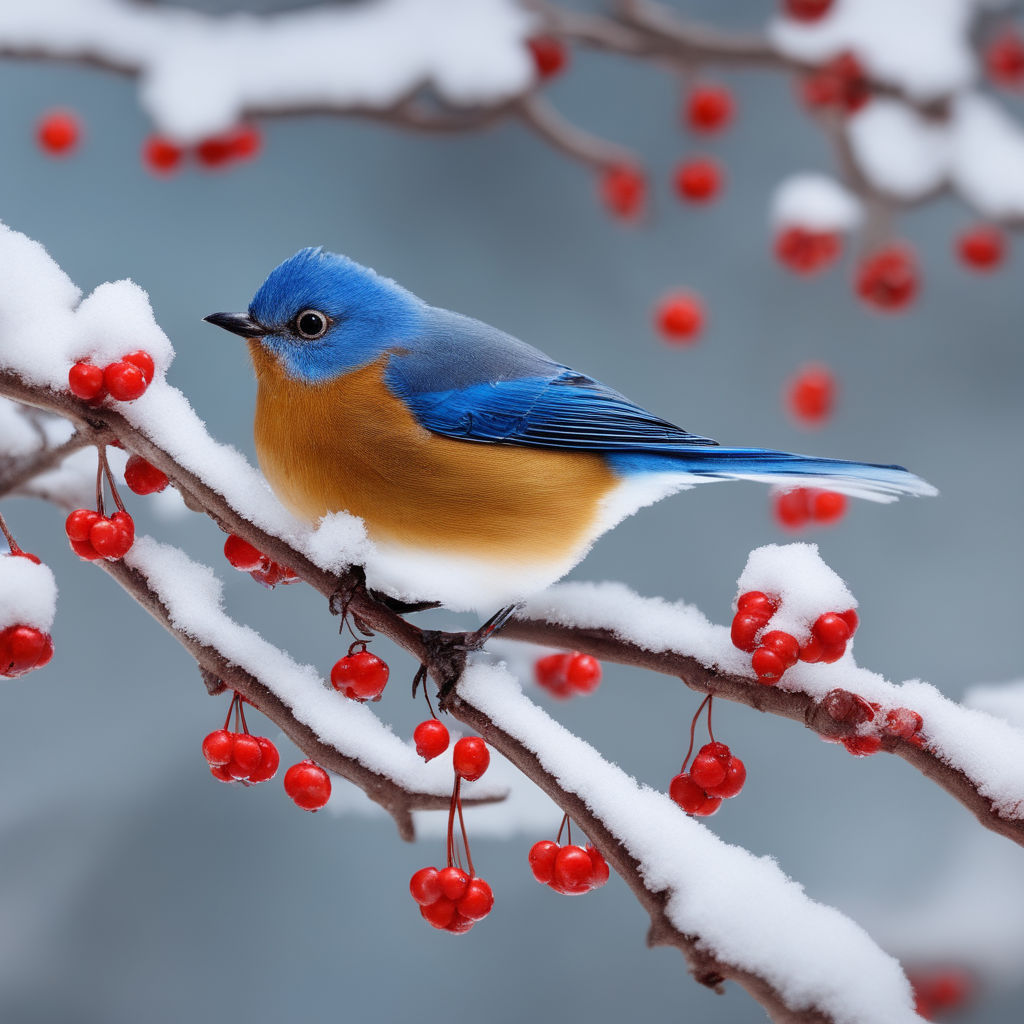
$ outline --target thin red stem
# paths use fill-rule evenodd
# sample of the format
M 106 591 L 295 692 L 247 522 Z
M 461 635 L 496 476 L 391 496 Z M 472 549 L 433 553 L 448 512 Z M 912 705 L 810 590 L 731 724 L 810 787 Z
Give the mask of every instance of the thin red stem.
M 558 833 L 556 837 L 556 843 L 560 844 L 563 831 L 566 827 L 569 820 L 568 811 L 563 816 L 563 817 Z
M 99 449 L 101 466 L 106 477 L 111 493 L 113 499 L 118 510 L 122 512 L 126 511 L 125 507 L 119 495 L 115 481 L 107 459 L 105 445 Z
M 462 805 L 460 791 L 461 777 L 457 777 L 455 789 L 456 793 L 456 803 L 461 833 L 466 854 L 468 868 L 470 877 L 475 877 L 475 871 L 473 865 L 466 827 L 464 822 Z
M 687 765 L 693 750 L 695 739 L 695 733 L 697 722 L 704 708 L 713 697 L 709 694 L 701 703 L 698 708 L 691 721 L 689 746 L 680 770 L 680 774 L 685 773 Z
M 231 716 L 238 698 L 238 693 L 235 691 L 229 706 L 228 711 L 224 722 L 223 729 L 226 731 L 230 722 Z
M 12 554 L 17 554 L 22 550 L 19 546 L 1 514 L 0 515 L 0 530 L 8 543 Z
M 103 468 L 105 459 L 103 453 L 105 447 L 101 445 L 97 447 L 98 458 L 96 482 L 96 505 L 97 511 L 100 515 L 104 515 L 103 488 Z
M 712 712 L 714 695 L 712 694 L 707 697 L 707 723 L 708 731 L 711 742 L 716 742 L 712 728 Z
M 454 858 L 454 821 L 457 797 L 459 792 L 459 786 L 460 778 L 457 774 L 455 777 L 449 811 L 447 834 L 447 867 L 453 866 Z

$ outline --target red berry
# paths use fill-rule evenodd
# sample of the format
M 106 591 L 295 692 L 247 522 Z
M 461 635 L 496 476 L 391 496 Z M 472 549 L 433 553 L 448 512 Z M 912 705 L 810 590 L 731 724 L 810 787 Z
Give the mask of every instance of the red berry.
M 809 495 L 808 488 L 795 488 L 776 494 L 775 499 L 775 513 L 777 521 L 784 527 L 790 529 L 797 529 L 805 525 L 810 518 Z
M 961 234 L 957 240 L 957 250 L 960 258 L 964 265 L 979 271 L 989 271 L 999 266 L 1004 261 L 1006 242 L 1005 237 L 999 229 L 993 226 L 981 224 Z
M 845 643 L 849 638 L 851 634 L 848 623 L 838 614 L 829 612 L 819 616 L 812 625 L 812 633 L 825 645 L 831 645 Z
M 261 751 L 261 758 L 257 767 L 250 772 L 247 781 L 251 783 L 259 783 L 271 780 L 277 772 L 280 762 L 280 756 L 275 744 L 266 737 L 256 737 Z
M 721 185 L 722 173 L 718 163 L 705 157 L 680 163 L 676 169 L 674 179 L 675 190 L 681 198 L 688 201 L 700 203 L 711 201 L 718 195 Z
M 714 133 L 724 128 L 732 119 L 734 106 L 731 92 L 725 87 L 705 84 L 694 87 L 688 96 L 686 108 L 686 120 L 691 130 L 704 134 Z
M 606 884 L 610 876 L 609 868 L 602 854 L 592 844 L 588 844 L 586 850 L 591 860 L 592 867 L 591 888 L 598 888 Z
M 413 737 L 417 753 L 428 762 L 446 751 L 449 744 L 449 733 L 445 725 L 437 719 L 431 718 L 420 723 L 414 730 Z
M 737 609 L 739 613 L 747 614 L 759 617 L 766 622 L 774 615 L 778 608 L 779 601 L 759 591 L 753 591 L 742 594 L 737 600 Z
M 453 866 L 449 866 L 439 871 L 438 880 L 444 897 L 454 902 L 462 898 L 465 893 L 470 877 L 465 871 Z
M 727 772 L 727 764 L 723 764 L 720 759 L 711 754 L 700 753 L 695 757 L 691 766 L 690 775 L 694 783 L 704 790 L 709 791 L 725 781 Z
M 824 366 L 815 364 L 803 367 L 791 381 L 788 388 L 788 404 L 791 412 L 801 422 L 810 425 L 820 425 L 828 418 L 832 411 L 835 398 L 835 380 L 831 372 Z
M 655 311 L 655 326 L 667 342 L 678 344 L 689 344 L 696 340 L 703 326 L 704 316 L 701 302 L 694 294 L 679 292 L 670 295 L 663 299 Z
M 228 143 L 232 156 L 236 159 L 253 159 L 258 155 L 262 147 L 262 135 L 259 128 L 252 124 L 242 124 L 229 136 Z
M 229 773 L 227 765 L 209 765 L 211 775 L 220 781 L 227 783 L 233 783 L 237 780 Z
M 331 793 L 331 781 L 326 771 L 312 761 L 307 759 L 290 767 L 285 774 L 283 782 L 286 793 L 296 805 L 305 810 L 315 811 L 326 805 Z
M 534 666 L 534 673 L 537 683 L 554 696 L 561 699 L 568 699 L 571 695 L 567 674 L 567 667 L 571 655 L 564 653 L 554 653 L 538 659 Z
M 35 669 L 42 667 L 51 660 L 53 653 L 53 645 L 51 637 L 37 628 L 23 625 L 14 625 L 0 631 L 0 675 L 9 678 L 15 678 Z
M 90 530 L 88 542 L 99 557 L 112 561 L 122 558 L 132 546 L 133 536 L 124 525 L 123 521 L 117 521 L 112 517 L 100 517 Z
M 598 688 L 601 678 L 601 665 L 597 659 L 589 655 L 578 652 L 571 652 L 566 667 L 566 678 L 570 687 L 578 693 L 592 693 Z
M 854 608 L 838 613 L 841 618 L 844 619 L 849 627 L 851 636 L 855 633 L 859 625 L 859 618 Z
M 135 400 L 142 396 L 146 390 L 148 382 L 142 370 L 132 363 L 122 360 L 109 364 L 104 370 L 104 384 L 107 390 L 114 399 L 126 402 Z
M 996 84 L 1009 88 L 1018 89 L 1024 86 L 1024 41 L 1016 31 L 1006 29 L 988 44 L 985 54 L 985 63 L 990 77 Z
M 210 766 L 226 765 L 231 761 L 233 748 L 233 734 L 225 729 L 219 729 L 207 735 L 204 739 L 202 745 L 202 754 Z
M 831 10 L 833 0 L 784 0 L 784 6 L 786 14 L 795 20 L 806 22 L 811 22 L 819 20 Z
M 75 554 L 85 560 L 96 560 L 100 557 L 88 540 L 82 541 L 70 540 L 70 545 Z
M 123 357 L 123 361 L 135 366 L 142 372 L 147 384 L 152 380 L 155 373 L 155 365 L 152 356 L 144 350 L 138 350 Z
M 587 851 L 577 845 L 567 845 L 560 849 L 555 858 L 553 878 L 551 884 L 552 888 L 563 894 L 581 894 L 590 890 L 593 873 L 593 863 Z
M 892 245 L 881 249 L 863 261 L 858 271 L 856 284 L 857 292 L 863 301 L 879 311 L 894 312 L 903 309 L 915 299 L 919 286 L 917 267 L 912 250 L 904 245 Z
M 264 563 L 255 569 L 250 571 L 250 575 L 258 582 L 271 589 L 278 584 L 289 584 L 295 582 L 298 578 L 297 574 L 289 568 L 267 558 Z
M 753 652 L 751 661 L 753 669 L 760 683 L 770 685 L 778 681 L 784 673 L 787 666 L 784 660 L 774 651 L 764 647 L 760 647 Z
M 80 125 L 77 117 L 69 111 L 58 110 L 47 113 L 37 124 L 37 140 L 41 149 L 48 154 L 54 156 L 67 156 L 76 148 L 80 135 Z
M 783 631 L 775 630 L 763 635 L 760 642 L 761 646 L 775 653 L 782 661 L 787 668 L 795 664 L 799 658 L 800 645 L 793 636 Z
M 689 773 L 682 773 L 677 775 L 671 780 L 669 788 L 669 796 L 676 803 L 688 814 L 697 814 L 706 802 L 708 794 L 690 777 Z
M 87 542 L 92 528 L 100 519 L 99 513 L 93 510 L 83 508 L 72 511 L 66 519 L 65 524 L 66 533 L 70 541 Z
M 848 113 L 854 113 L 867 103 L 871 94 L 868 78 L 859 60 L 850 52 L 839 55 L 805 78 L 801 84 L 801 92 L 806 105 L 813 108 L 826 106 L 837 107 Z
M 458 913 L 470 921 L 474 922 L 482 919 L 488 915 L 493 908 L 494 900 L 493 893 L 490 886 L 484 879 L 474 876 L 469 881 L 464 895 L 457 901 L 456 906 Z
M 9 552 L 10 557 L 19 557 L 24 558 L 36 564 L 42 564 L 41 560 L 39 557 L 32 553 L 20 550 L 13 550 Z
M 474 736 L 460 738 L 455 744 L 453 750 L 453 765 L 455 773 L 468 781 L 476 781 L 485 773 L 490 761 L 490 755 L 486 744 L 482 738 Z
M 647 189 L 645 176 L 638 168 L 628 165 L 611 165 L 605 169 L 600 181 L 600 195 L 607 210 L 613 215 L 622 219 L 637 219 L 644 211 Z
M 133 454 L 128 460 L 124 474 L 125 481 L 130 490 L 137 495 L 146 495 L 163 491 L 169 482 L 167 475 L 137 454 Z
M 800 226 L 792 225 L 779 231 L 775 239 L 774 250 L 777 260 L 792 272 L 803 275 L 813 274 L 830 266 L 838 257 L 841 251 L 841 241 L 839 235 L 833 232 L 811 230 Z
M 709 742 L 701 747 L 698 753 L 703 755 L 712 756 L 719 760 L 726 768 L 732 757 L 731 751 L 728 745 L 720 742 Z
M 832 644 L 822 644 L 819 661 L 830 664 L 838 660 L 844 655 L 846 648 L 846 642 Z
M 170 175 L 179 169 L 183 156 L 183 150 L 168 139 L 160 136 L 151 136 L 145 141 L 142 151 L 142 160 L 145 166 L 153 173 L 160 176 Z
M 364 649 L 360 651 L 352 652 L 335 663 L 331 670 L 330 679 L 333 687 L 351 699 L 362 701 L 379 699 L 388 681 L 389 675 L 388 665 L 379 657 Z
M 810 516 L 813 521 L 824 525 L 833 523 L 842 518 L 845 513 L 848 502 L 844 494 L 837 492 L 822 490 L 814 490 L 809 493 L 810 511 Z
M 425 919 L 434 927 L 440 929 L 447 929 L 453 922 L 456 916 L 456 908 L 454 903 L 443 897 L 432 903 L 420 908 L 421 916 Z
M 890 710 L 886 713 L 884 725 L 885 730 L 903 739 L 909 739 L 921 730 L 923 723 L 922 715 L 908 708 L 899 707 Z
M 699 808 L 692 812 L 694 815 L 704 817 L 713 815 L 719 810 L 723 798 L 707 795 Z
M 234 534 L 230 534 L 224 544 L 224 554 L 231 565 L 237 570 L 249 572 L 263 567 L 270 561 L 265 555 L 242 538 Z
M 411 896 L 418 905 L 425 906 L 435 903 L 442 897 L 442 890 L 438 870 L 433 867 L 425 867 L 415 872 L 409 882 Z
M 127 534 L 129 545 L 134 541 L 135 535 L 135 528 L 133 519 L 126 510 L 118 510 L 109 519 Z
M 799 660 L 809 663 L 817 663 L 821 661 L 823 650 L 823 646 L 819 640 L 812 635 L 800 648 L 799 656 Z
M 867 735 L 857 735 L 846 737 L 841 741 L 848 752 L 855 756 L 869 756 L 877 752 L 881 747 L 881 740 L 877 735 L 869 734 Z
M 527 44 L 532 54 L 537 72 L 540 78 L 544 79 L 552 77 L 563 71 L 567 65 L 569 56 L 567 48 L 559 38 L 551 36 L 544 35 L 533 37 L 527 40 Z
M 227 135 L 220 135 L 207 138 L 201 141 L 196 148 L 196 156 L 199 163 L 208 170 L 222 167 L 229 163 L 235 156 L 232 145 L 231 137 Z
M 529 853 L 529 861 L 532 872 L 537 881 L 546 884 L 550 883 L 553 877 L 555 859 L 559 850 L 558 844 L 549 840 L 539 841 L 532 846 Z
M 260 764 L 263 752 L 256 737 L 244 733 L 234 735 L 232 746 L 232 762 L 245 770 L 246 774 L 256 769 Z
M 833 689 L 823 698 L 822 703 L 826 711 L 834 721 L 850 725 L 859 725 L 873 720 L 875 713 L 869 702 L 859 695 L 843 689 Z
M 732 757 L 729 761 L 725 776 L 722 782 L 715 786 L 707 787 L 708 796 L 722 799 L 735 797 L 741 791 L 746 779 L 746 772 L 744 764 L 739 758 Z
M 754 651 L 759 646 L 756 638 L 758 633 L 764 626 L 767 620 L 762 615 L 737 613 L 733 620 L 731 628 L 731 640 L 734 646 L 749 653 Z
M 103 370 L 97 366 L 83 361 L 75 364 L 71 367 L 68 377 L 69 389 L 75 396 L 86 401 L 92 401 L 102 398 L 105 394 Z

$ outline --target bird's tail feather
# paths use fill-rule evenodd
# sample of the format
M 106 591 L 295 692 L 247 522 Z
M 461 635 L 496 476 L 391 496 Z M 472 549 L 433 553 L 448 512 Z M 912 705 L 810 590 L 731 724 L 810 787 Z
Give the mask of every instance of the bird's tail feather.
M 691 449 L 671 455 L 661 452 L 626 453 L 611 460 L 617 469 L 629 475 L 641 472 L 682 472 L 700 479 L 743 479 L 764 482 L 779 486 L 821 487 L 878 502 L 891 502 L 903 495 L 928 496 L 938 494 L 935 487 L 901 467 L 861 463 L 754 448 L 726 448 L 717 446 Z

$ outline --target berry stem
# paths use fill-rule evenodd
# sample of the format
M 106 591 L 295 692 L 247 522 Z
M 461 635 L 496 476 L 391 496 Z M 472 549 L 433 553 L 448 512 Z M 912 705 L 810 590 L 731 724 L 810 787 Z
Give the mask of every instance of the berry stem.
M 11 554 L 18 554 L 22 550 L 17 543 L 6 522 L 1 513 L 0 515 L 0 530 L 5 538 L 10 548 Z
M 461 832 L 466 855 L 468 869 L 471 877 L 475 877 L 475 871 L 473 865 L 466 827 L 464 821 L 462 804 L 460 792 L 461 784 L 461 776 L 457 776 L 455 786 L 456 803 L 460 827 Z
M 118 511 L 125 512 L 126 510 L 118 492 L 116 485 L 106 454 L 106 446 L 102 446 L 98 448 L 99 454 L 99 458 L 103 473 L 106 477 L 111 494 Z M 100 509 L 102 513 L 102 506 Z
M 711 742 L 715 742 L 712 726 L 712 714 L 714 694 L 709 694 L 706 700 L 707 706 L 707 726 L 709 735 Z
M 691 721 L 689 746 L 680 770 L 680 774 L 684 774 L 693 750 L 695 739 L 695 733 L 697 722 L 705 706 L 709 704 L 712 699 L 712 695 L 708 694 L 704 699 L 699 706 Z
M 238 700 L 238 694 L 236 690 L 233 694 L 224 723 L 223 728 L 226 732 L 230 723 L 231 716 Z
M 563 831 L 566 827 L 569 821 L 568 812 L 565 812 L 557 834 L 555 842 L 560 844 Z
M 105 462 L 105 445 L 97 445 L 98 460 L 97 464 L 96 487 L 96 504 L 97 510 L 100 515 L 104 515 L 103 488 L 103 470 Z

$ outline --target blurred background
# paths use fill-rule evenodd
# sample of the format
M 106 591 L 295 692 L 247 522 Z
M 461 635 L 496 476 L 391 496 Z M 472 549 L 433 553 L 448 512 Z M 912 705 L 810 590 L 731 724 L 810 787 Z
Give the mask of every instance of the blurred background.
M 791 276 L 772 259 L 767 203 L 778 180 L 797 170 L 832 170 L 832 154 L 781 76 L 744 71 L 712 76 L 733 88 L 739 113 L 732 131 L 698 147 L 679 127 L 677 82 L 650 65 L 576 51 L 571 70 L 549 85 L 549 98 L 574 121 L 631 147 L 646 160 L 655 184 L 651 216 L 634 227 L 612 220 L 599 205 L 592 175 L 510 122 L 480 135 L 436 139 L 342 118 L 294 118 L 265 123 L 263 155 L 220 174 L 190 168 L 165 181 L 148 174 L 138 154 L 149 129 L 128 79 L 53 63 L 0 63 L 0 219 L 41 242 L 81 288 L 128 276 L 143 286 L 178 353 L 168 378 L 186 393 L 214 436 L 252 454 L 253 377 L 242 345 L 200 319 L 210 311 L 243 309 L 268 270 L 302 246 L 321 244 L 379 269 L 430 301 L 491 322 L 613 386 L 662 416 L 722 441 L 905 465 L 937 485 L 942 497 L 885 506 L 857 502 L 837 527 L 806 532 L 861 601 L 856 660 L 892 679 L 925 678 L 956 699 L 971 685 L 1020 677 L 1022 291 L 1019 252 L 1000 273 L 979 278 L 958 265 L 952 239 L 972 218 L 954 201 L 936 201 L 901 218 L 900 233 L 920 250 L 924 282 L 919 301 L 902 316 L 873 315 L 853 295 L 850 261 L 811 281 Z M 443 858 L 441 838 L 402 844 L 388 819 L 300 813 L 275 783 L 245 791 L 213 782 L 199 753 L 200 739 L 223 720 L 227 698 L 208 698 L 192 660 L 107 579 L 68 551 L 59 509 L 19 500 L 4 505 L 20 541 L 54 567 L 61 589 L 52 666 L 0 691 L 0 1019 L 11 1024 L 321 1020 L 520 1021 L 526 1019 L 761 1021 L 763 1011 L 735 987 L 718 997 L 692 982 L 677 951 L 644 948 L 647 919 L 620 881 L 575 901 L 557 896 L 530 877 L 528 846 L 558 829 L 558 811 L 544 832 L 474 843 L 474 861 L 496 890 L 496 912 L 468 938 L 455 939 L 426 927 L 406 891 L 410 874 Z M 855 759 L 790 723 L 726 704 L 715 710 L 716 731 L 748 765 L 748 785 L 707 826 L 753 851 L 771 856 L 815 898 L 840 907 L 907 962 L 928 946 L 931 961 L 988 962 L 989 974 L 963 1020 L 993 1022 L 1019 1018 L 1024 940 L 1021 850 L 979 828 L 965 810 L 893 757 Z M 749 549 L 790 538 L 774 522 L 767 488 L 735 483 L 696 489 L 641 512 L 600 541 L 573 578 L 622 580 L 641 593 L 691 601 L 724 623 Z M 697 697 L 675 680 L 608 666 L 598 693 L 549 710 L 639 779 L 662 788 L 678 769 Z M 223 562 L 220 531 L 200 517 L 156 518 L 135 498 L 139 526 L 219 567 L 230 613 L 325 672 L 344 650 L 323 602 L 300 585 L 267 592 Z M 807 360 L 825 361 L 841 380 L 838 412 L 824 429 L 808 433 L 788 419 L 781 398 L 786 379 Z M 707 329 L 693 347 L 666 346 L 651 327 L 654 304 L 676 286 L 697 291 L 707 307 Z M 721 200 L 705 208 L 683 207 L 669 186 L 675 162 L 699 150 L 719 157 L 728 175 Z M 46 158 L 33 141 L 37 118 L 53 107 L 71 107 L 84 123 L 81 147 L 66 160 Z M 423 715 L 405 688 L 415 666 L 380 642 L 393 682 L 378 709 L 405 736 Z M 758 27 L 775 5 L 692 0 L 685 10 L 721 24 Z M 270 729 L 287 765 L 291 745 Z

